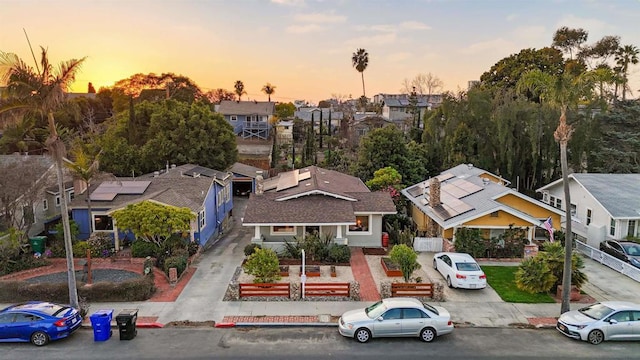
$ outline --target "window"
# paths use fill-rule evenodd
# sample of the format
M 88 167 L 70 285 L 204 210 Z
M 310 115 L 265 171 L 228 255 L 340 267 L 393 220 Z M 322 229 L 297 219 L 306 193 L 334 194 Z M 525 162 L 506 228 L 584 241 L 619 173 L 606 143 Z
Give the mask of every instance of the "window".
M 396 309 L 391 309 L 385 312 L 383 316 L 383 319 L 386 320 L 392 320 L 401 319 L 402 315 L 402 309 L 398 308 L 394 308 Z
M 33 207 L 28 205 L 26 205 L 22 207 L 23 223 L 24 221 L 25 225 L 29 224 L 33 224 L 35 221 L 35 216 Z
M 556 200 L 556 205 L 555 207 L 559 209 L 562 209 L 562 199 L 558 198 Z
M 550 196 L 549 204 L 554 207 L 555 207 L 555 198 L 554 196 Z
M 68 192 L 68 197 L 70 203 L 75 197 L 75 193 L 74 190 L 72 190 Z
M 49 200 L 45 199 L 43 201 L 43 210 L 46 211 L 48 210 L 48 201 Z
M 625 322 L 632 321 L 631 316 L 631 312 L 629 311 L 621 311 L 612 315 L 611 315 L 610 319 L 613 319 L 619 322 Z
M 200 211 L 199 216 L 200 229 L 204 228 L 206 225 L 206 215 L 205 210 L 201 210 L 203 211 Z
M 571 208 L 570 209 L 571 213 L 571 217 L 576 217 L 577 213 L 577 205 L 573 204 L 571 204 Z
M 610 229 L 609 233 L 611 236 L 615 236 L 616 230 L 616 223 L 614 219 L 612 218 L 611 217 L 610 224 Z
M 272 226 L 271 231 L 272 234 L 283 235 L 294 235 L 296 234 L 295 229 L 295 227 L 291 225 L 287 225 L 283 226 Z
M 628 228 L 627 235 L 630 237 L 634 237 L 635 235 L 636 221 L 634 220 L 629 220 L 628 224 Z
M 94 215 L 93 220 L 94 218 L 94 230 L 97 231 L 113 231 L 113 222 L 112 218 L 108 215 Z
M 587 226 L 591 223 L 592 219 L 592 211 L 591 209 L 587 209 L 586 216 L 586 224 Z
M 55 205 L 56 207 L 60 207 L 61 203 L 61 199 L 59 195 L 56 195 L 55 198 Z
M 237 121 L 237 116 L 235 115 L 231 115 L 230 117 L 230 121 L 235 121 L 233 122 Z
M 410 308 L 407 308 L 403 309 L 403 318 L 406 319 L 412 319 L 427 318 L 428 316 L 422 311 L 418 309 Z
M 349 232 L 369 232 L 369 217 L 367 216 L 356 216 L 356 224 L 354 225 L 349 225 L 348 230 L 349 228 Z
M 549 203 L 549 194 L 545 192 L 544 194 L 543 192 L 543 199 L 542 199 L 544 203 Z

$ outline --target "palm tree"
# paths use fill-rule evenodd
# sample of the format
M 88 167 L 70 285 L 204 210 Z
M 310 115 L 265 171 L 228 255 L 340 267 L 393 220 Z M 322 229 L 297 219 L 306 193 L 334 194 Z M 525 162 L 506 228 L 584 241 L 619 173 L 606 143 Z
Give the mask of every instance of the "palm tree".
M 361 73 L 363 90 L 363 97 L 367 98 L 366 97 L 364 77 L 363 73 L 366 69 L 368 65 L 369 58 L 369 54 L 367 53 L 365 49 L 359 48 L 352 56 L 352 64 L 357 71 Z
M 622 99 L 625 100 L 626 98 L 626 91 L 628 88 L 628 79 L 629 65 L 634 64 L 638 64 L 639 60 L 638 55 L 640 51 L 637 46 L 631 45 L 626 45 L 619 48 L 615 55 L 615 60 L 618 66 L 616 68 L 621 78 L 622 82 Z
M 0 81 L 6 83 L 11 100 L 3 105 L 0 109 L 0 113 L 5 112 L 21 113 L 23 117 L 27 112 L 34 112 L 46 117 L 48 122 L 49 136 L 45 142 L 49 155 L 53 157 L 56 169 L 59 193 L 64 195 L 63 159 L 65 155 L 65 146 L 57 131 L 54 115 L 54 111 L 60 107 L 64 101 L 65 93 L 73 82 L 85 58 L 68 60 L 60 63 L 55 70 L 48 58 L 46 49 L 41 47 L 41 54 L 40 67 L 36 62 L 36 68 L 30 67 L 15 54 L 0 52 Z M 61 207 L 67 265 L 70 305 L 79 309 L 78 295 L 76 285 L 71 236 L 66 196 L 62 196 Z
M 561 166 L 563 181 L 566 224 L 565 255 L 562 284 L 563 288 L 562 298 L 561 313 L 569 311 L 570 302 L 572 246 L 572 236 L 571 203 L 568 177 L 567 146 L 574 129 L 566 121 L 567 110 L 571 107 L 577 107 L 579 101 L 591 96 L 595 85 L 595 79 L 591 72 L 581 72 L 571 71 L 570 65 L 574 64 L 570 61 L 562 74 L 557 75 L 544 72 L 537 69 L 526 72 L 518 83 L 518 90 L 522 92 L 529 91 L 539 97 L 541 101 L 558 108 L 560 112 L 559 124 L 554 133 L 554 139 L 560 144 Z
M 266 94 L 268 95 L 268 101 L 271 102 L 270 97 L 274 92 L 275 94 L 275 88 L 277 88 L 269 83 L 267 83 L 267 84 L 263 86 L 262 91 Z
M 241 101 L 241 96 L 246 93 L 244 85 L 242 81 L 238 80 L 239 81 L 236 81 L 234 86 L 235 90 L 235 94 L 236 93 L 238 97 L 238 101 Z

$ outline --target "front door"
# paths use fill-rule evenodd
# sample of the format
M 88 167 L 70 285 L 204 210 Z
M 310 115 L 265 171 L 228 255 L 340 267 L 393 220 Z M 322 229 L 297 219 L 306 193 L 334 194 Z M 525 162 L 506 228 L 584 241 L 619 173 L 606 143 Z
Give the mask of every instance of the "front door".
M 320 226 L 305 226 L 305 236 L 308 235 L 315 235 L 319 237 L 320 237 Z

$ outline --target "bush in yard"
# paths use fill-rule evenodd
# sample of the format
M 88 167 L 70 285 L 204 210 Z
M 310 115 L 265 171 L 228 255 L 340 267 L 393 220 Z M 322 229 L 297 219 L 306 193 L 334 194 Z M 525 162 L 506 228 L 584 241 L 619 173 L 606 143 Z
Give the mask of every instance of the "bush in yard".
M 184 254 L 177 255 L 171 256 L 165 259 L 164 264 L 164 272 L 169 276 L 169 268 L 176 268 L 178 277 L 186 270 L 188 257 Z
M 279 263 L 277 255 L 272 249 L 268 249 L 256 248 L 254 252 L 248 257 L 243 267 L 246 273 L 255 276 L 254 283 L 270 283 L 280 279 L 280 274 Z
M 131 251 L 132 257 L 146 258 L 147 257 L 156 257 L 160 249 L 160 248 L 157 244 L 143 240 L 144 239 L 138 239 L 132 243 L 131 247 Z
M 549 267 L 552 273 L 556 277 L 556 281 L 550 289 L 550 290 L 555 292 L 557 286 L 562 284 L 565 251 L 564 246 L 561 242 L 557 241 L 552 243 L 550 242 L 544 244 L 543 249 L 537 256 L 542 257 Z M 586 274 L 585 274 L 580 270 L 584 268 L 584 262 L 582 258 L 573 252 L 571 263 L 572 267 L 571 284 L 579 289 L 587 280 Z
M 481 236 L 480 230 L 476 228 L 463 228 L 456 229 L 455 238 L 455 248 L 456 252 L 468 253 L 475 258 L 480 258 L 485 257 L 486 247 L 485 243 Z
M 389 255 L 392 262 L 393 262 L 399 266 L 404 278 L 405 282 L 409 282 L 411 278 L 412 273 L 416 270 L 422 266 L 417 262 L 417 253 L 411 248 L 404 244 L 400 244 L 398 245 L 394 245 Z
M 254 252 L 256 248 L 261 248 L 261 245 L 255 243 L 251 243 L 247 245 L 246 245 L 244 249 L 244 255 L 248 257 L 249 256 Z
M 335 263 L 349 263 L 351 254 L 350 248 L 346 245 L 333 244 L 329 246 L 328 253 L 328 260 Z
M 536 256 L 522 261 L 521 264 L 515 274 L 516 285 L 519 289 L 533 294 L 540 293 L 546 293 L 550 291 L 557 279 L 547 264 L 542 257 Z
M 86 257 L 87 249 L 90 249 L 89 244 L 85 241 L 79 241 L 75 243 L 74 243 L 72 247 L 73 251 L 73 256 L 79 258 Z
M 112 237 L 110 235 L 103 233 L 93 233 L 86 242 L 91 250 L 91 257 L 109 257 L 114 246 Z

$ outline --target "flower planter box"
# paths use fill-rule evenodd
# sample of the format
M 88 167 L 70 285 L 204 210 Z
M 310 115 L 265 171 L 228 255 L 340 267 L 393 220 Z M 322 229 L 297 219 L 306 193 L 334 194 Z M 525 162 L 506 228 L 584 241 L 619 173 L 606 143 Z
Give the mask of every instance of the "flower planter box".
M 305 273 L 307 277 L 320 277 L 321 273 L 320 272 L 320 266 L 314 265 L 306 265 L 304 273 Z M 300 273 L 302 276 L 302 266 L 300 266 Z
M 289 266 L 285 266 L 287 265 L 283 266 L 279 266 L 279 275 L 282 277 L 288 277 L 289 275 Z
M 381 264 L 383 269 L 388 277 L 401 277 L 403 276 L 401 270 L 387 257 L 382 257 L 381 260 Z
M 578 301 L 581 299 L 581 295 L 580 291 L 576 286 L 572 285 L 571 288 L 570 297 L 570 301 Z M 557 287 L 556 296 L 560 299 L 562 299 L 563 289 L 562 285 L 558 285 Z

